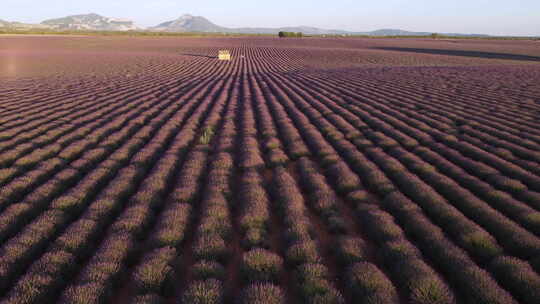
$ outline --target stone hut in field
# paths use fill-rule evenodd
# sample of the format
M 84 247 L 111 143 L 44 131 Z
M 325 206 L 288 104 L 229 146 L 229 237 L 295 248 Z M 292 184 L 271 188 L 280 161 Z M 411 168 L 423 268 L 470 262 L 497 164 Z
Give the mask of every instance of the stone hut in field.
M 218 58 L 219 60 L 230 61 L 231 59 L 231 54 L 229 50 L 220 50 L 218 54 Z

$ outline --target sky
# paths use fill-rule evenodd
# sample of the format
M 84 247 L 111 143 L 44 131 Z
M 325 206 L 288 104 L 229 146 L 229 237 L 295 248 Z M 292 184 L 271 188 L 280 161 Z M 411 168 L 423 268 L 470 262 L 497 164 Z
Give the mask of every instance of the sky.
M 97 13 L 104 16 L 130 19 L 140 26 L 154 26 L 163 22 L 175 19 L 186 13 L 205 17 L 219 25 L 229 27 L 273 27 L 305 25 L 328 29 L 340 29 L 352 31 L 369 31 L 384 28 L 388 28 L 443 33 L 472 33 L 498 35 L 540 36 L 540 0 L 453 0 L 449 1 L 431 0 L 396 0 L 374 1 L 352 0 L 274 0 L 270 1 L 242 0 L 235 1 L 213 0 L 182 1 L 178 0 L 103 0 L 83 1 L 61 0 L 1 0 L 0 20 L 38 23 L 46 19 L 62 17 L 75 14 Z

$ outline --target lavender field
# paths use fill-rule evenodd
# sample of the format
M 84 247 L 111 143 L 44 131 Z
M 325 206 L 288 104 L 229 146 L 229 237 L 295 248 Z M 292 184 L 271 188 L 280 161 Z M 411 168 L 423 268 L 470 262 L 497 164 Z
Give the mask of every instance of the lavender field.
M 13 36 L 0 38 L 0 303 L 373 303 L 449 304 L 454 303 L 540 303 L 540 42 L 523 40 L 421 39 L 328 39 L 226 38 L 50 37 Z M 217 61 L 221 49 L 231 50 L 233 61 Z

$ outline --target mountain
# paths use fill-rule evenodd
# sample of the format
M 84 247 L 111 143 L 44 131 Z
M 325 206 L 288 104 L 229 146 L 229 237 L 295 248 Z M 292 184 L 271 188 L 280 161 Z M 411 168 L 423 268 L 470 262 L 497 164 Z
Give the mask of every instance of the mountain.
M 374 31 L 368 32 L 362 33 L 370 36 L 429 36 L 433 34 L 433 32 L 414 32 L 397 29 L 380 29 Z M 444 36 L 461 37 L 489 37 L 489 35 L 477 34 L 471 34 L 451 33 L 437 33 Z
M 175 20 L 162 23 L 154 27 L 147 28 L 151 31 L 176 32 L 195 32 L 218 33 L 256 34 L 276 34 L 281 31 L 294 32 L 301 32 L 312 35 L 333 34 L 346 34 L 346 31 L 334 30 L 325 30 L 312 27 L 303 26 L 299 27 L 264 28 L 229 28 L 220 26 L 213 23 L 204 17 L 200 16 L 194 16 L 189 14 L 185 14 Z
M 61 30 L 85 30 L 108 31 L 121 31 L 136 30 L 138 29 L 131 20 L 110 18 L 101 16 L 92 12 L 91 14 L 75 15 L 64 17 L 62 18 L 45 20 L 40 24 L 48 26 L 52 29 Z
M 322 29 L 314 27 L 305 26 L 270 28 L 251 27 L 235 28 L 230 28 L 217 25 L 202 16 L 194 16 L 186 13 L 175 20 L 165 22 L 153 27 L 142 29 L 135 26 L 133 21 L 124 19 L 120 19 L 105 17 L 91 12 L 91 14 L 75 15 L 54 19 L 46 20 L 39 24 L 29 24 L 0 20 L 0 28 L 24 29 L 25 30 L 37 29 L 60 30 L 82 30 L 105 31 L 127 31 L 131 30 L 165 32 L 193 32 L 216 33 L 251 34 L 266 34 L 277 35 L 280 31 L 291 32 L 301 32 L 307 35 L 338 35 L 343 36 L 354 35 L 377 36 L 428 36 L 432 34 L 431 32 L 414 32 L 397 29 L 383 29 L 367 32 L 356 32 L 332 29 Z M 478 37 L 488 37 L 488 35 L 472 34 L 446 33 L 440 33 L 438 34 L 449 36 Z
M 50 27 L 45 25 L 37 24 L 30 24 L 18 22 L 9 22 L 4 20 L 0 20 L 0 28 L 5 28 L 21 30 L 38 29 L 49 29 Z
M 379 36 L 428 36 L 432 34 L 431 32 L 414 32 L 397 29 L 382 29 L 369 32 L 355 32 L 340 30 L 334 30 L 322 29 L 314 27 L 305 26 L 291 27 L 269 28 L 253 28 L 249 27 L 239 28 L 229 28 L 220 26 L 213 23 L 207 19 L 201 16 L 196 16 L 185 14 L 175 20 L 162 23 L 154 27 L 147 28 L 150 31 L 175 32 L 195 32 L 218 33 L 253 34 L 277 34 L 281 31 L 290 32 L 301 32 L 307 35 L 356 35 Z M 458 36 L 485 37 L 489 35 L 469 34 L 445 33 L 441 33 L 442 35 L 453 36 Z
M 404 30 L 398 29 L 381 29 L 365 33 L 372 36 L 419 36 L 430 35 L 433 33 L 423 32 L 412 32 Z
M 154 27 L 149 28 L 149 30 L 154 31 L 179 32 L 227 32 L 228 29 L 216 25 L 205 18 L 200 16 L 193 16 L 188 14 L 184 14 L 179 18 L 175 20 L 162 23 Z
M 229 28 L 220 26 L 213 23 L 204 17 L 200 16 L 194 16 L 189 14 L 185 14 L 175 20 L 165 22 L 153 27 L 147 28 L 151 31 L 174 32 L 195 32 L 218 33 L 258 34 L 276 34 L 282 31 L 288 31 L 301 32 L 312 35 L 327 34 L 346 34 L 346 31 L 334 30 L 325 30 L 312 27 L 303 26 L 299 27 L 266 28 Z

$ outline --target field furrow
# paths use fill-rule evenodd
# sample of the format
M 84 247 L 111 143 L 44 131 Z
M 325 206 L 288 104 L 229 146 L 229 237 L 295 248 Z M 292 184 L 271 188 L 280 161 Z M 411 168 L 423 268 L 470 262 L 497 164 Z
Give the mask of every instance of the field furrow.
M 446 304 L 469 303 L 527 304 L 540 302 L 540 67 L 534 56 L 540 56 L 534 41 L 509 41 L 405 39 L 227 37 L 219 38 L 132 37 L 118 38 L 89 37 L 73 42 L 69 36 L 41 40 L 41 51 L 12 52 L 10 46 L 38 44 L 36 37 L 0 37 L 0 42 L 10 41 L 3 53 L 21 56 L 16 69 L 5 75 L 0 62 L 0 296 L 0 304 L 45 303 L 133 303 L 284 304 L 311 303 Z M 219 50 L 230 50 L 231 61 L 217 60 Z M 482 49 L 507 55 L 477 58 Z M 407 46 L 437 50 L 429 53 L 407 51 Z

